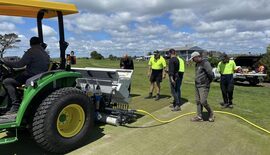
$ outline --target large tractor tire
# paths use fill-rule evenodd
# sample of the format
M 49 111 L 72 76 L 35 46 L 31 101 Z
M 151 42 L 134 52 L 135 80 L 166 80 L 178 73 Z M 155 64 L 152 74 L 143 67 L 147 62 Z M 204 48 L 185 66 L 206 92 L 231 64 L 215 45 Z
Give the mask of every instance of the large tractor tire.
M 87 96 L 80 90 L 75 88 L 68 87 L 57 90 L 44 99 L 37 109 L 34 116 L 32 123 L 32 135 L 37 144 L 47 151 L 57 153 L 65 153 L 75 149 L 81 146 L 89 136 L 93 130 L 94 120 L 94 107 Z

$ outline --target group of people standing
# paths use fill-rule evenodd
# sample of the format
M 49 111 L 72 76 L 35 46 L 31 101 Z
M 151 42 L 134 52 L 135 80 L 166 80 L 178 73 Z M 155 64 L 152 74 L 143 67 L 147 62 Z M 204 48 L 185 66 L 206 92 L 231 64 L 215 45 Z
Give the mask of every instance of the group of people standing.
M 182 103 L 181 100 L 181 87 L 184 74 L 185 70 L 185 62 L 177 53 L 174 49 L 169 49 L 169 57 L 168 68 L 165 58 L 157 51 L 154 52 L 149 61 L 148 77 L 150 82 L 150 86 L 149 95 L 144 99 L 149 99 L 153 98 L 153 92 L 156 84 L 157 91 L 155 98 L 156 101 L 160 99 L 160 85 L 162 81 L 168 73 L 169 79 L 171 92 L 173 99 L 173 103 L 174 104 L 170 105 L 172 111 L 180 111 Z M 207 59 L 203 57 L 200 53 L 195 51 L 191 55 L 190 61 L 195 61 L 195 99 L 197 107 L 197 115 L 190 120 L 193 121 L 203 121 L 202 112 L 204 107 L 209 114 L 208 122 L 214 122 L 215 118 L 214 113 L 207 101 L 208 96 L 210 89 L 210 85 L 214 77 L 211 66 Z M 220 86 L 222 94 L 223 100 L 222 104 L 222 108 L 233 108 L 233 92 L 234 88 L 233 79 L 233 75 L 236 69 L 235 61 L 229 59 L 229 57 L 225 54 L 223 54 L 221 60 L 218 64 L 217 69 L 221 75 L 221 79 Z M 129 59 L 126 54 L 120 61 L 120 67 L 124 69 L 134 69 L 133 63 L 132 59 Z M 123 67 L 128 66 L 130 67 Z
M 185 69 L 185 64 L 183 59 L 179 57 L 174 49 L 170 49 L 169 52 L 169 56 L 170 58 L 168 64 L 169 64 L 168 69 L 167 71 L 166 68 L 166 62 L 165 58 L 163 58 L 158 51 L 155 51 L 153 56 L 150 59 L 148 65 L 149 65 L 148 74 L 149 79 L 151 84 L 150 83 L 150 88 L 149 95 L 144 99 L 149 99 L 153 97 L 153 92 L 155 84 L 156 84 L 157 88 L 157 93 L 155 99 L 155 100 L 159 100 L 160 98 L 160 84 L 167 74 L 169 75 L 169 79 L 170 83 L 171 93 L 173 97 L 174 98 L 173 103 L 170 107 L 172 108 L 172 111 L 179 111 L 182 104 L 181 101 L 181 87 L 184 73 Z
M 214 77 L 211 66 L 207 59 L 203 58 L 199 52 L 193 52 L 190 59 L 196 63 L 195 68 L 195 98 L 197 106 L 197 115 L 190 120 L 193 121 L 203 121 L 202 114 L 203 106 L 209 114 L 209 121 L 214 122 L 215 118 L 214 113 L 207 101 L 208 96 L 210 89 L 210 85 Z M 181 87 L 184 73 L 185 69 L 185 63 L 183 59 L 179 57 L 174 49 L 170 49 L 169 54 L 170 58 L 168 64 L 169 64 L 168 69 L 169 80 L 170 82 L 171 93 L 174 99 L 172 106 L 171 104 L 172 111 L 179 111 L 182 104 L 181 101 Z M 236 70 L 236 66 L 234 61 L 229 59 L 229 58 L 225 53 L 222 57 L 222 61 L 219 63 L 217 68 L 221 75 L 221 80 L 220 85 L 222 93 L 223 99 L 222 108 L 233 108 L 233 102 L 232 104 L 234 86 L 233 81 L 233 74 Z M 160 97 L 160 84 L 162 81 L 162 77 L 165 78 L 166 62 L 164 58 L 156 51 L 149 61 L 149 68 L 148 75 L 151 83 L 149 95 L 145 98 L 152 98 L 153 93 L 154 83 L 156 83 L 157 87 L 157 94 L 155 100 L 158 100 Z

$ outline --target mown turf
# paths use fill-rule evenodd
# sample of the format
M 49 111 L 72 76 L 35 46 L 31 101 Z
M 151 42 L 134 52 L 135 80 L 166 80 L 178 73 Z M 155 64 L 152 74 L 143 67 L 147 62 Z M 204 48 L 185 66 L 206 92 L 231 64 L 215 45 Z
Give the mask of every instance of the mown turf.
M 117 127 L 105 125 L 100 127 L 104 135 L 99 139 L 85 146 L 70 153 L 71 154 L 100 154 L 104 155 L 115 154 L 123 155 L 130 154 L 141 154 L 146 155 L 151 154 L 162 155 L 166 154 L 170 155 L 187 154 L 203 154 L 208 155 L 215 154 L 233 154 L 242 155 L 263 154 L 267 155 L 270 150 L 269 146 L 270 144 L 270 136 L 262 133 L 246 124 L 239 123 L 237 119 L 218 114 L 216 114 L 217 120 L 215 123 L 203 122 L 194 123 L 189 120 L 191 116 L 187 116 L 179 119 L 171 123 L 163 125 L 160 125 L 149 117 L 143 117 L 136 122 L 125 127 Z M 172 113 L 168 107 L 163 108 L 153 113 L 163 119 L 168 119 L 187 112 L 191 111 L 195 108 L 193 104 L 186 103 L 183 107 L 183 112 Z
M 115 127 L 108 125 L 100 127 L 104 135 L 98 140 L 93 142 L 86 146 L 71 153 L 72 154 L 83 154 L 87 153 L 96 154 L 268 154 L 270 151 L 269 147 L 270 141 L 270 136 L 254 128 L 240 120 L 229 116 L 225 116 L 220 114 L 216 114 L 217 118 L 215 123 L 210 123 L 206 122 L 200 123 L 192 123 L 189 121 L 190 117 L 185 117 L 167 125 L 159 125 L 149 117 L 140 118 L 136 123 L 131 124 L 129 128 L 123 127 Z M 169 84 L 166 78 L 162 84 L 162 94 L 163 98 L 157 102 L 152 99 L 146 100 L 143 98 L 148 95 L 149 84 L 147 77 L 147 62 L 135 62 L 135 69 L 132 81 L 132 93 L 131 108 L 138 109 L 143 109 L 153 113 L 162 118 L 168 119 L 186 112 L 195 111 L 194 96 L 194 67 L 188 66 L 184 78 L 182 89 L 182 93 L 183 101 L 190 102 L 183 107 L 183 111 L 176 113 L 172 113 L 168 107 L 171 101 L 169 88 Z M 270 94 L 270 89 L 266 87 L 250 87 L 247 85 L 235 85 L 234 102 L 235 106 L 234 109 L 221 109 L 219 104 L 222 100 L 219 83 L 214 82 L 211 87 L 211 91 L 209 97 L 209 102 L 214 110 L 223 110 L 238 114 L 259 125 L 269 130 L 270 126 L 269 104 L 268 97 Z M 100 61 L 96 60 L 79 60 L 79 64 L 97 67 L 109 67 L 111 68 L 118 67 L 118 61 L 114 61 L 104 60 Z
M 251 87 L 248 85 L 236 85 L 234 93 L 234 103 L 235 105 L 233 109 L 221 109 L 219 104 L 222 100 L 222 98 L 219 83 L 213 81 L 211 88 L 208 101 L 211 106 L 216 110 L 222 110 L 232 112 L 240 115 L 259 125 L 264 127 L 270 131 L 270 117 L 269 113 L 270 109 L 269 103 L 270 89 L 269 87 L 256 86 L 258 87 Z M 168 105 L 171 101 L 170 99 L 159 102 L 158 103 L 153 100 L 144 100 L 144 97 L 148 95 L 149 89 L 149 82 L 147 78 L 147 62 L 143 62 L 135 62 L 135 67 L 134 74 L 132 80 L 132 91 L 133 97 L 131 101 L 131 108 L 138 108 L 147 110 L 151 112 L 155 111 L 163 107 Z M 194 104 L 194 67 L 188 65 L 185 73 L 182 88 L 182 97 L 184 101 L 188 101 Z M 119 68 L 119 61 L 102 60 L 80 59 L 79 58 L 77 67 L 91 66 L 96 67 L 100 67 Z M 162 84 L 162 88 L 161 93 L 164 98 L 170 98 L 170 92 L 168 80 L 169 79 L 165 79 Z
M 233 117 L 219 114 L 216 114 L 216 122 L 212 123 L 207 122 L 197 123 L 193 123 L 189 121 L 191 116 L 187 116 L 176 121 L 165 125 L 160 125 L 149 117 L 143 117 L 138 119 L 135 123 L 131 124 L 127 127 L 116 127 L 109 125 L 97 125 L 92 136 L 84 147 L 82 147 L 70 153 L 71 154 L 143 154 L 176 154 L 174 155 L 183 154 L 239 154 L 248 155 L 259 154 L 268 155 L 270 151 L 269 147 L 270 143 L 270 136 Z M 159 117 L 164 119 L 168 119 L 187 112 L 195 111 L 194 96 L 194 67 L 188 66 L 184 78 L 182 89 L 182 93 L 183 101 L 188 102 L 183 107 L 181 112 L 172 113 L 168 107 L 171 101 L 168 79 L 165 79 L 162 84 L 162 99 L 157 102 L 152 99 L 146 100 L 143 98 L 148 94 L 149 84 L 147 77 L 147 62 L 135 62 L 135 69 L 132 81 L 132 95 L 130 108 L 139 109 L 143 109 L 153 113 Z M 246 85 L 235 85 L 234 101 L 235 105 L 234 109 L 225 109 L 225 111 L 236 113 L 265 128 L 270 130 L 270 117 L 269 113 L 270 109 L 270 103 L 269 99 L 270 91 L 269 87 L 250 87 Z M 1 154 L 44 154 L 44 151 L 38 148 L 27 134 L 22 134 L 17 143 L 0 146 Z M 119 61 L 82 59 L 77 59 L 78 64 L 74 67 L 98 67 L 119 68 Z M 219 105 L 222 100 L 219 84 L 214 82 L 211 87 L 211 91 L 209 97 L 209 102 L 214 110 L 222 110 Z

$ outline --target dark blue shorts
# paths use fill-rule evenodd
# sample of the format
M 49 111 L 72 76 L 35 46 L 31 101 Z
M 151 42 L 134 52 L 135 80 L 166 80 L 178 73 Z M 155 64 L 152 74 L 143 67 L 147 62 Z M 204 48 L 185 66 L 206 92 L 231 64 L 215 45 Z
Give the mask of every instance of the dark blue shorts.
M 152 68 L 152 73 L 150 78 L 150 82 L 152 83 L 155 82 L 159 83 L 162 82 L 162 76 L 163 70 L 153 70 Z

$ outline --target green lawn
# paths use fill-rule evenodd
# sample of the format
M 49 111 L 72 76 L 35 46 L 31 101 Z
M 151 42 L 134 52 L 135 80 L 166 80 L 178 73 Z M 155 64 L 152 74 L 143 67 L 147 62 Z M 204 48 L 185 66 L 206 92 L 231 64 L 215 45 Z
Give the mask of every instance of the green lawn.
M 270 109 L 269 102 L 270 88 L 268 87 L 251 87 L 247 85 L 241 86 L 236 85 L 234 93 L 234 103 L 235 105 L 233 109 L 221 109 L 219 104 L 222 100 L 222 97 L 219 85 L 220 84 L 216 82 L 212 82 L 209 98 L 209 104 L 216 110 L 222 110 L 235 113 L 240 115 L 257 124 L 269 130 L 270 130 L 270 117 L 269 113 Z M 144 100 L 143 98 L 148 95 L 149 89 L 149 82 L 147 79 L 147 62 L 143 62 L 135 62 L 135 69 L 132 81 L 132 94 L 139 95 L 139 96 L 132 98 L 131 104 L 131 108 L 136 108 L 148 110 L 150 112 L 158 110 L 164 107 L 169 105 L 170 100 L 166 100 L 159 102 L 155 105 L 156 102 L 152 100 Z M 190 67 L 188 66 L 185 73 L 182 88 L 182 98 L 192 103 L 194 103 L 194 67 Z M 94 60 L 78 59 L 78 65 L 75 67 L 93 66 L 91 67 L 101 67 L 118 68 L 119 66 L 119 61 L 101 60 Z M 170 97 L 170 92 L 168 80 L 169 79 L 165 79 L 162 84 L 161 94 L 165 97 Z
M 270 151 L 270 138 L 269 134 L 264 133 L 240 120 L 231 116 L 216 114 L 216 121 L 213 123 L 205 122 L 195 123 L 190 121 L 191 116 L 187 116 L 179 119 L 171 123 L 162 125 L 156 122 L 149 117 L 141 117 L 135 122 L 126 126 L 97 125 L 91 136 L 85 146 L 71 152 L 72 155 L 91 154 L 103 155 L 118 154 L 120 155 L 133 154 L 147 155 L 152 154 L 158 155 L 201 154 L 210 155 L 223 154 L 252 155 L 256 154 L 261 155 L 268 155 Z M 151 99 L 146 101 L 144 97 L 148 95 L 149 83 L 147 79 L 147 62 L 135 62 L 135 69 L 132 81 L 132 95 L 130 108 L 147 110 L 162 119 L 169 119 L 185 113 L 195 111 L 196 107 L 194 103 L 194 67 L 188 67 L 185 74 L 182 89 L 182 97 L 187 103 L 182 106 L 182 111 L 176 112 L 171 112 L 168 106 L 171 102 L 168 79 L 165 79 L 162 84 L 162 89 L 161 93 L 163 98 L 157 102 Z M 270 91 L 269 87 L 261 87 L 235 86 L 234 100 L 235 106 L 233 109 L 224 109 L 226 111 L 238 114 L 255 123 L 269 130 L 270 130 L 270 123 L 269 106 L 270 102 L 268 98 Z M 0 146 L 1 154 L 45 154 L 43 150 L 36 146 L 28 134 L 20 134 L 18 142 Z M 119 61 L 101 60 L 78 59 L 76 67 L 100 67 L 119 68 Z M 219 83 L 213 83 L 209 97 L 209 104 L 216 110 L 222 110 L 219 104 L 222 100 Z

